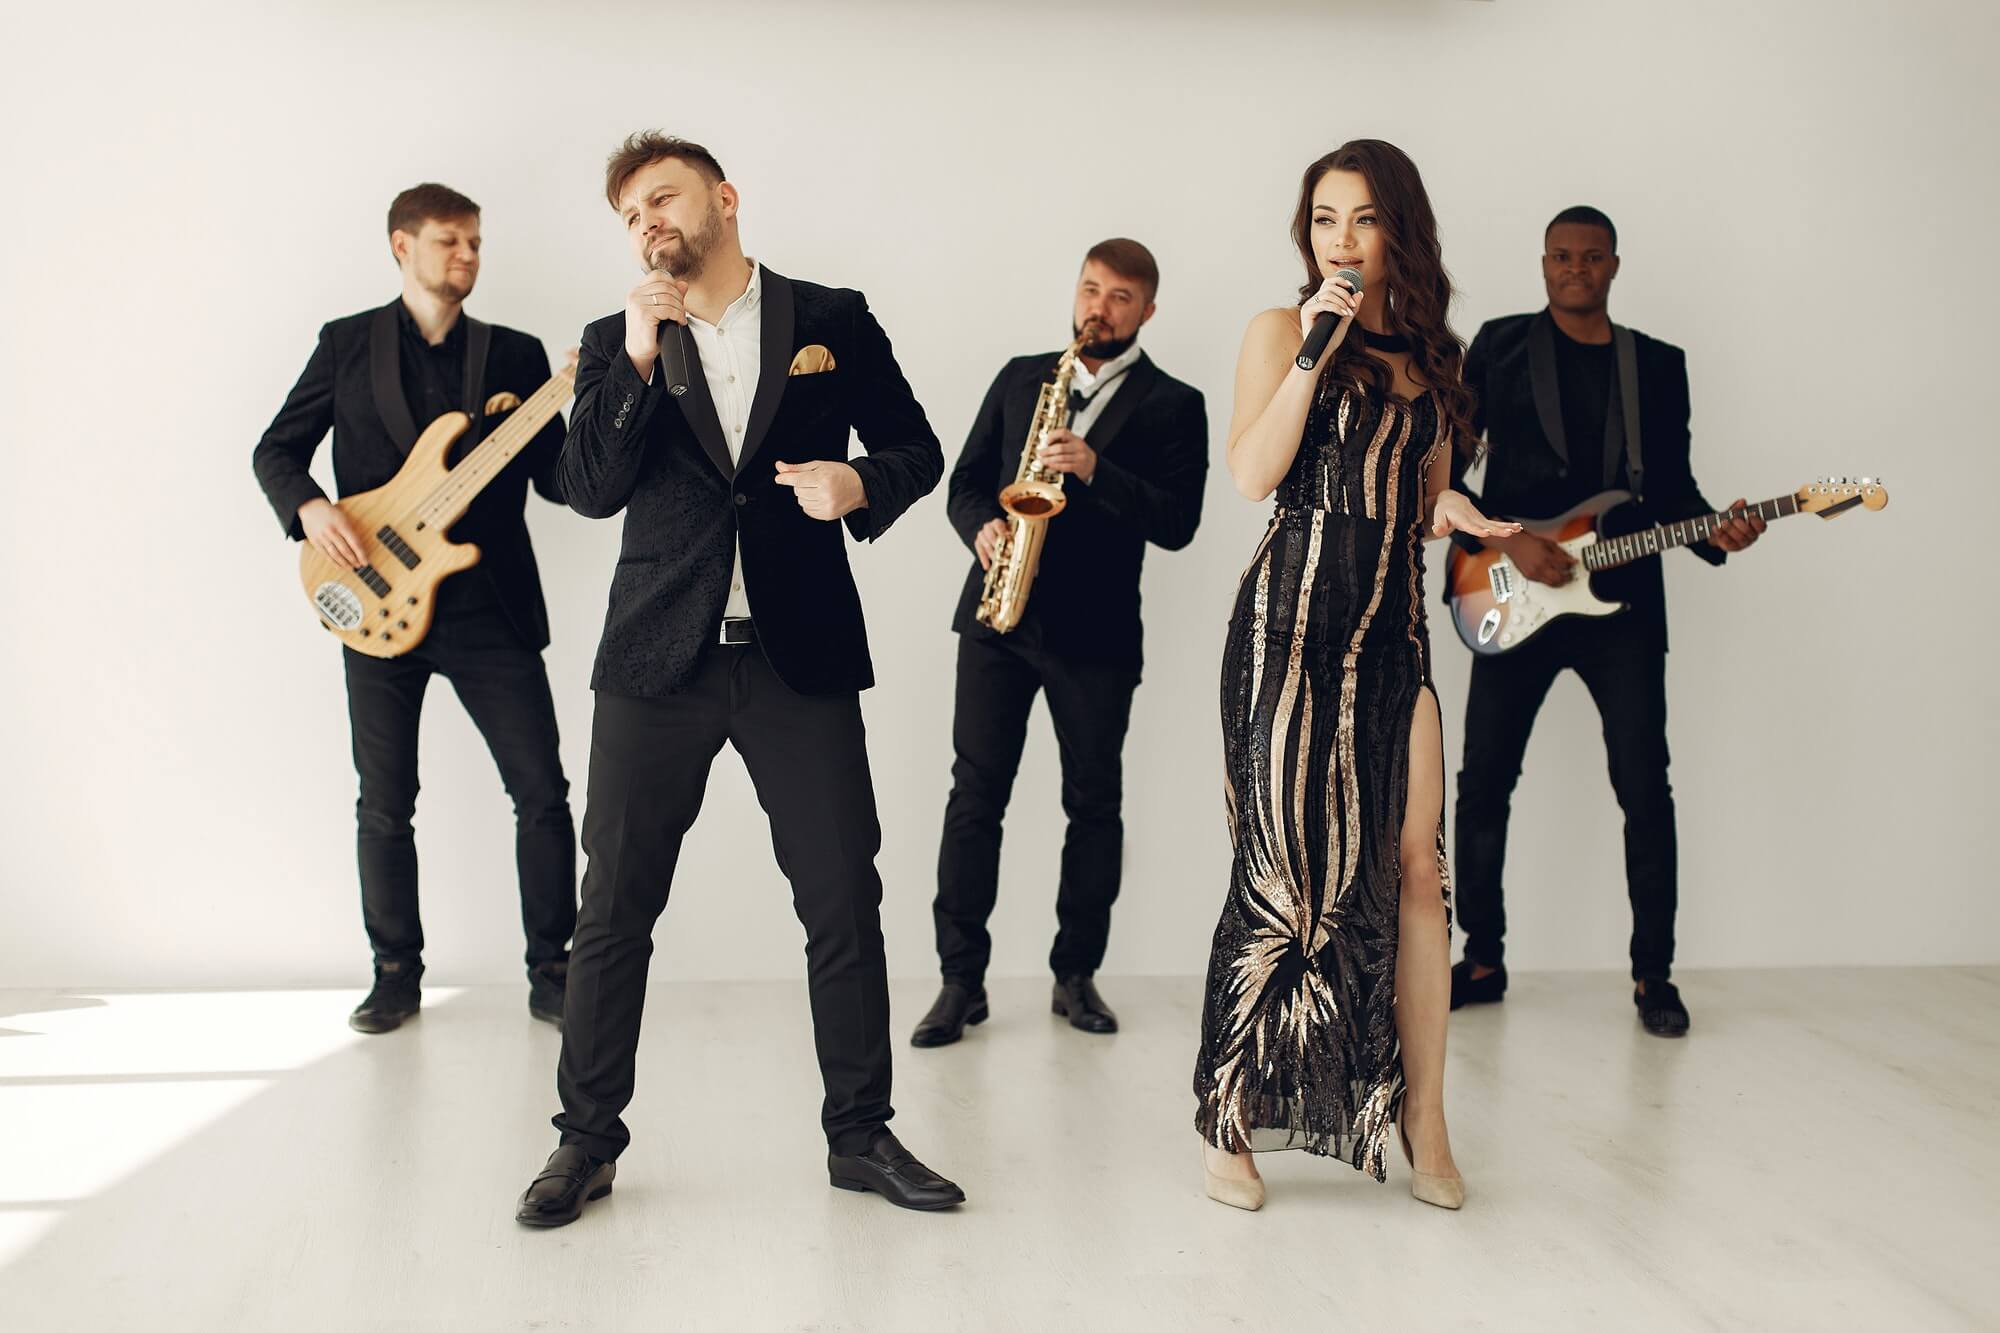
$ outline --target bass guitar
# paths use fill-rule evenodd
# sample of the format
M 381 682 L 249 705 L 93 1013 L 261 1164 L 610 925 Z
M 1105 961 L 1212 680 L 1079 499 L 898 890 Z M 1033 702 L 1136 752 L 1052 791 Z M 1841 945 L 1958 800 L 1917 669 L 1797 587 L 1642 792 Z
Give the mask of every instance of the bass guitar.
M 451 447 L 471 424 L 466 412 L 442 414 L 422 432 L 396 476 L 379 488 L 343 498 L 336 503 L 361 534 L 365 563 L 348 569 L 307 542 L 301 554 L 300 580 L 324 628 L 354 650 L 378 658 L 396 657 L 420 644 L 432 623 L 437 589 L 445 578 L 477 563 L 481 555 L 477 545 L 449 541 L 446 534 L 474 499 L 568 402 L 573 393 L 574 370 L 566 365 L 453 467 L 446 464 Z

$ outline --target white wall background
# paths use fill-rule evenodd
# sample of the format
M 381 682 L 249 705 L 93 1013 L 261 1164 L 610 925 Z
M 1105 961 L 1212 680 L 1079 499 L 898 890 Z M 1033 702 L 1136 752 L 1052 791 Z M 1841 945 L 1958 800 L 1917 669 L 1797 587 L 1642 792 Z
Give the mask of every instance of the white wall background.
M 1682 965 L 1994 961 L 2000 916 L 1982 843 L 1996 816 L 1983 761 L 1997 739 L 1987 672 L 1996 642 L 1980 579 L 1993 432 L 1988 238 L 2000 204 L 1993 171 L 1995 8 L 1981 0 L 1876 3 L 1586 0 L 958 6 L 875 4 L 550 6 L 406 3 L 7 9 L 0 105 L 3 438 L 0 543 L 10 601 L 0 673 L 0 985 L 359 983 L 367 972 L 352 864 L 352 784 L 338 653 L 313 624 L 248 457 L 327 318 L 380 303 L 397 290 L 381 217 L 398 188 L 440 178 L 485 205 L 486 265 L 472 309 L 564 348 L 634 280 L 620 231 L 601 198 L 601 162 L 628 130 L 660 125 L 713 146 L 743 192 L 746 246 L 784 272 L 866 290 L 952 457 L 999 362 L 1060 341 L 1081 251 L 1112 233 L 1145 239 L 1165 272 L 1148 346 L 1162 366 L 1208 391 L 1218 450 L 1204 526 L 1192 549 L 1148 560 L 1149 662 L 1128 748 L 1128 872 L 1107 973 L 1197 972 L 1227 883 L 1215 685 L 1229 597 L 1266 514 L 1236 497 L 1219 465 L 1234 354 L 1244 322 L 1300 280 L 1284 229 L 1302 165 L 1347 136 L 1389 137 L 1424 168 L 1461 293 L 1457 328 L 1539 305 L 1540 228 L 1558 207 L 1588 200 L 1618 220 L 1625 261 L 1614 314 L 1689 350 L 1697 472 L 1713 500 L 1777 494 L 1825 472 L 1886 475 L 1894 500 L 1883 514 L 1788 522 L 1725 571 L 1670 556 L 1672 748 L 1682 830 Z M 934 494 L 873 549 L 854 549 L 882 684 L 865 698 L 884 829 L 891 971 L 931 973 L 929 903 L 949 759 L 953 600 L 966 563 Z M 1515 808 L 1509 960 L 1519 967 L 1623 967 L 1627 926 L 1618 820 L 1587 695 L 1568 677 L 1548 702 Z M 418 825 L 433 978 L 463 981 L 519 976 L 510 810 L 476 733 L 441 683 L 427 712 Z M 798 976 L 800 938 L 741 762 L 724 753 L 659 934 L 661 967 L 681 976 Z M 591 702 L 586 686 L 618 531 L 533 500 L 530 516 L 553 613 L 552 675 L 580 818 Z M 1047 949 L 1060 830 L 1054 747 L 1039 709 L 1008 833 L 995 973 L 1038 973 Z M 1434 615 L 1449 771 L 1456 769 L 1467 657 Z

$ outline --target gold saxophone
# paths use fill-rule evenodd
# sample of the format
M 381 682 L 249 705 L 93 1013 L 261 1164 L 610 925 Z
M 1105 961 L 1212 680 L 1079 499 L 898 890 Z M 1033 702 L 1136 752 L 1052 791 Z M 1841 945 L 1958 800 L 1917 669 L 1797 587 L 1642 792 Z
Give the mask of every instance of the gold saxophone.
M 1004 635 L 1015 628 L 1022 617 L 1037 570 L 1049 520 L 1065 505 L 1064 474 L 1047 469 L 1038 462 L 1038 452 L 1054 432 L 1065 427 L 1070 419 L 1070 387 L 1079 353 L 1095 327 L 1087 323 L 1058 361 L 1054 377 L 1042 385 L 1014 482 L 1001 491 L 999 499 L 1008 516 L 1008 530 L 999 540 L 986 575 L 975 618 L 978 623 Z

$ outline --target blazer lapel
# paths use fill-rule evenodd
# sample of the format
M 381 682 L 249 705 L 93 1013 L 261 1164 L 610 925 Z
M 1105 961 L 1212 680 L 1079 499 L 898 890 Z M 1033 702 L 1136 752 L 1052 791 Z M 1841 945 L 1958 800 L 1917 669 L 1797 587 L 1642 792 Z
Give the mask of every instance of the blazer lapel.
M 417 439 L 418 431 L 409 411 L 400 376 L 397 312 L 399 299 L 375 312 L 370 324 L 370 375 L 372 396 L 379 416 L 389 436 L 400 452 L 407 455 Z
M 725 479 L 732 477 L 733 469 L 721 428 L 719 418 L 700 359 L 696 340 L 682 328 L 678 331 L 685 337 L 689 371 L 687 392 L 675 401 L 684 418 L 713 464 Z M 663 366 L 656 360 L 654 371 L 655 376 L 666 374 Z M 662 329 L 662 336 L 671 336 L 668 330 Z
M 1144 352 L 1124 375 L 1125 383 L 1121 385 L 1092 426 L 1089 436 L 1090 446 L 1101 455 L 1115 442 L 1120 432 L 1149 392 L 1159 372 Z
M 1555 353 L 1553 319 L 1545 310 L 1531 322 L 1528 334 L 1529 369 L 1534 403 L 1538 419 L 1545 436 L 1557 456 L 1567 466 L 1569 458 L 1563 426 Z
M 753 400 L 736 469 L 739 474 L 757 452 L 768 433 L 788 381 L 794 348 L 796 315 L 793 289 L 788 279 L 765 267 L 762 272 L 762 303 L 760 333 L 760 366 L 757 392 Z

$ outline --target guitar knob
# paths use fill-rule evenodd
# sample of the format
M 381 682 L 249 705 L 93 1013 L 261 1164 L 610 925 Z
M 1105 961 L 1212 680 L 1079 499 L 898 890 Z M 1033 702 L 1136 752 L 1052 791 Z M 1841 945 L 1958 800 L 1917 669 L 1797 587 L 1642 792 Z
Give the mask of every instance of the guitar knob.
M 397 623 L 397 627 L 405 630 L 409 628 L 407 621 L 398 619 Z

